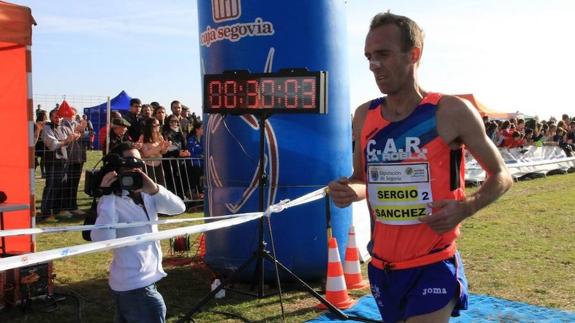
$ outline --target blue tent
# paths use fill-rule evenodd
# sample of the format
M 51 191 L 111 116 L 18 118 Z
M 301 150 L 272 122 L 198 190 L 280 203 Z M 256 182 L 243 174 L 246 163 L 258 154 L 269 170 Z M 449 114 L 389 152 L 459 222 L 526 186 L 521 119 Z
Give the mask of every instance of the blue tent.
M 106 123 L 106 116 L 107 102 L 92 107 L 84 108 L 84 113 L 92 123 L 96 134 L 94 145 L 95 147 L 99 147 L 99 131 Z M 119 111 L 123 116 L 129 111 L 130 101 L 132 99 L 125 91 L 121 91 L 118 95 L 110 100 L 111 106 L 111 110 L 114 111 L 114 110 Z

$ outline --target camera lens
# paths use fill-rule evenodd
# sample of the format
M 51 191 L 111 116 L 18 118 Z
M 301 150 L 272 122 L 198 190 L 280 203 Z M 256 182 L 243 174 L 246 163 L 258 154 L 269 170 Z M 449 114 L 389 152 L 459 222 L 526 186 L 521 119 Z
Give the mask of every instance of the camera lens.
M 143 184 L 143 180 L 142 175 L 136 172 L 125 172 L 120 174 L 119 182 L 122 189 L 129 190 L 136 190 L 142 188 Z
M 121 183 L 122 187 L 132 187 L 134 184 L 134 179 L 130 176 L 123 176 L 121 179 Z

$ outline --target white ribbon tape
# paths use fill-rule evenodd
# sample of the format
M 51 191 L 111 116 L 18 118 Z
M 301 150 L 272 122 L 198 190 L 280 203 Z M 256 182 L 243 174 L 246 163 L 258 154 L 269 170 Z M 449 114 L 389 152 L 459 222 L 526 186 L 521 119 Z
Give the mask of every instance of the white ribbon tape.
M 100 229 L 115 229 L 157 224 L 183 223 L 181 222 L 220 220 L 208 223 L 126 237 L 78 245 L 9 257 L 0 258 L 0 271 L 36 264 L 71 256 L 107 250 L 134 245 L 145 242 L 167 239 L 184 234 L 193 234 L 215 230 L 251 221 L 262 217 L 265 213 L 259 212 L 189 219 L 174 219 L 144 222 L 122 223 L 99 225 L 89 225 L 24 229 L 8 230 L 0 231 L 0 237 L 42 233 L 47 233 L 77 231 Z M 326 186 L 293 200 L 283 200 L 278 203 L 269 206 L 264 215 L 269 216 L 273 213 L 278 213 L 288 208 L 311 202 L 323 198 L 326 194 Z
M 143 226 L 148 225 L 157 225 L 181 223 L 187 222 L 217 220 L 237 217 L 241 217 L 250 213 L 244 213 L 240 214 L 197 218 L 179 219 L 172 219 L 153 221 L 108 224 L 88 225 L 65 226 L 21 229 L 5 230 L 0 230 L 0 237 L 14 236 L 47 233 L 67 232 L 80 231 L 99 229 L 117 229 Z
M 291 207 L 296 206 L 314 201 L 324 197 L 326 194 L 326 187 L 322 187 L 322 188 L 304 195 L 300 197 L 290 201 L 284 204 L 284 209 Z
M 106 250 L 139 244 L 140 243 L 158 240 L 168 239 L 175 236 L 186 234 L 195 234 L 232 226 L 251 221 L 260 218 L 263 214 L 261 211 L 254 213 L 247 213 L 243 216 L 209 223 L 155 232 L 108 240 L 44 251 L 3 258 L 0 259 L 0 271 L 41 263 L 66 257 Z

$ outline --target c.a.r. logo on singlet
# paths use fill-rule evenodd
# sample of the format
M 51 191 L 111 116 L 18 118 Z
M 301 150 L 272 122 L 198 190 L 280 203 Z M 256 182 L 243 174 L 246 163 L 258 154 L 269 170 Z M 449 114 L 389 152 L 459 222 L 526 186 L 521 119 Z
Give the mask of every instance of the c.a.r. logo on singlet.
M 212 15 L 214 22 L 219 22 L 238 19 L 241 15 L 241 0 L 212 0 Z
M 405 137 L 405 142 L 399 144 L 392 138 L 388 138 L 383 146 L 375 140 L 373 139 L 369 140 L 366 146 L 367 162 L 373 162 L 404 161 L 409 160 L 427 160 L 427 149 L 421 149 L 420 146 L 421 142 L 419 137 Z

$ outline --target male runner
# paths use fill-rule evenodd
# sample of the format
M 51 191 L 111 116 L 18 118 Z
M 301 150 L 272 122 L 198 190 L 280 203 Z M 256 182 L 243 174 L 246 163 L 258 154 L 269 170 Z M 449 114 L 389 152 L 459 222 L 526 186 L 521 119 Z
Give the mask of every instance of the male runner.
M 330 194 L 338 207 L 347 207 L 353 202 L 366 198 L 372 215 L 371 262 L 369 266 L 369 275 L 372 291 L 385 322 L 448 322 L 450 315 L 458 316 L 459 310 L 467 308 L 467 286 L 460 257 L 455 246 L 461 222 L 498 198 L 510 188 L 512 180 L 497 149 L 487 136 L 479 113 L 465 101 L 455 97 L 424 91 L 417 81 L 417 70 L 422 54 L 424 33 L 412 19 L 387 12 L 378 14 L 373 18 L 365 43 L 365 55 L 380 91 L 387 96 L 363 104 L 356 111 L 353 122 L 355 143 L 353 176 L 335 180 L 329 183 Z M 465 197 L 463 147 L 470 151 L 489 176 L 475 194 Z

